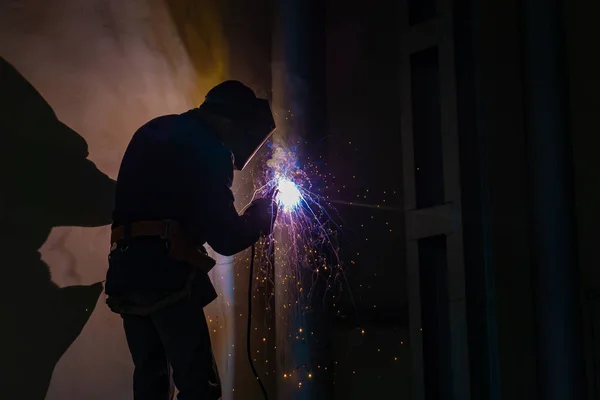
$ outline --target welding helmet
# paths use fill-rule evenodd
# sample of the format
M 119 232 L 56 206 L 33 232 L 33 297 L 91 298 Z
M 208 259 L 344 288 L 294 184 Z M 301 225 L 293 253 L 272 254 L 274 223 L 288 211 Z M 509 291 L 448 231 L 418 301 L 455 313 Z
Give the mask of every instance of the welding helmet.
M 199 109 L 208 113 L 221 120 L 217 128 L 220 138 L 224 145 L 232 151 L 234 159 L 234 167 L 242 171 L 271 135 L 275 128 L 275 124 L 268 100 L 257 98 L 252 90 L 238 81 L 227 81 L 218 85 L 209 91 Z

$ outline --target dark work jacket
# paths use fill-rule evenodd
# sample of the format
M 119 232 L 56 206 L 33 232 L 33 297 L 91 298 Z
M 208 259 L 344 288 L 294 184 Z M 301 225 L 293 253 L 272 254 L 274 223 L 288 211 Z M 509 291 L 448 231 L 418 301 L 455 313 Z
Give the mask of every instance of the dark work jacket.
M 232 255 L 248 247 L 258 239 L 260 234 L 258 225 L 250 214 L 239 216 L 234 206 L 234 199 L 231 189 L 233 178 L 233 161 L 231 151 L 224 146 L 203 119 L 200 111 L 195 109 L 179 115 L 168 115 L 157 118 L 142 126 L 134 135 L 124 155 L 117 179 L 113 227 L 136 221 L 172 219 L 178 221 L 198 246 L 207 243 L 220 255 Z M 185 285 L 191 266 L 168 259 L 165 243 L 157 238 L 133 239 L 125 252 L 115 251 L 111 253 L 106 285 L 106 295 L 125 296 L 132 294 L 149 294 L 155 298 L 180 289 Z M 216 298 L 215 290 L 206 274 L 199 273 L 192 289 L 202 291 L 203 306 Z

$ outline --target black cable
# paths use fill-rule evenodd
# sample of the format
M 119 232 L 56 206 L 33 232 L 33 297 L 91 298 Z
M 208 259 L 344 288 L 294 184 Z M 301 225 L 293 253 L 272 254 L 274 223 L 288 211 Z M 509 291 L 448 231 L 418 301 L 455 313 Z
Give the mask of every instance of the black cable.
M 252 300 L 253 272 L 254 268 L 255 248 L 255 244 L 253 244 L 251 248 L 250 270 L 249 273 L 248 298 L 248 305 L 247 328 L 247 335 L 246 340 L 248 361 L 249 361 L 252 371 L 258 382 L 262 391 L 265 400 L 268 400 L 268 395 L 263 383 L 258 374 L 254 363 L 251 351 L 251 331 L 252 309 Z

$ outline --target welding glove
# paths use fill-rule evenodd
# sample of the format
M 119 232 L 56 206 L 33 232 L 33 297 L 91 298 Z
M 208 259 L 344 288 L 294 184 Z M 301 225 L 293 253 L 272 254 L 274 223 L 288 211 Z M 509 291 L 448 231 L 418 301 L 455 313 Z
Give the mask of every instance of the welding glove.
M 254 200 L 248 207 L 244 213 L 244 215 L 251 219 L 263 235 L 268 235 L 272 232 L 274 223 L 277 216 L 277 207 L 273 200 L 268 198 L 260 198 Z

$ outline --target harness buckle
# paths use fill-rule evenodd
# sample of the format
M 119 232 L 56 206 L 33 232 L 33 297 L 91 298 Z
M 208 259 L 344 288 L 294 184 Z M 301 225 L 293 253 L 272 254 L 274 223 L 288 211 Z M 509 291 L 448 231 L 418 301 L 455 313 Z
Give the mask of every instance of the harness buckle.
M 161 237 L 164 241 L 167 251 L 171 250 L 170 238 L 171 240 L 171 221 L 167 220 L 165 221 L 164 222 L 164 231 L 162 236 Z
M 170 237 L 170 233 L 171 221 L 168 221 L 168 220 L 164 222 L 164 231 L 162 236 L 160 237 L 163 239 L 168 240 Z

